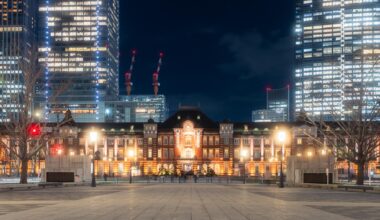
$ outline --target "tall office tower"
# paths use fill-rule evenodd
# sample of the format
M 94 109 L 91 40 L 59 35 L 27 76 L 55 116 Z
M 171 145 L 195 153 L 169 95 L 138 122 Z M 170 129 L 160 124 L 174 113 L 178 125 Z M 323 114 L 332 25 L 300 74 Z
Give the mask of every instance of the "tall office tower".
M 289 121 L 290 114 L 289 113 L 290 105 L 289 107 L 290 101 L 290 88 L 288 85 L 287 87 L 278 89 L 267 88 L 267 110 L 270 110 L 275 112 L 278 118 L 279 115 L 282 121 Z
M 0 122 L 5 122 L 10 120 L 10 117 L 17 116 L 11 114 L 17 114 L 22 107 L 22 93 L 24 92 L 23 81 L 26 68 L 22 68 L 21 63 L 22 61 L 26 65 L 34 61 L 31 57 L 35 48 L 34 44 L 36 35 L 36 23 L 35 14 L 37 5 L 35 0 L 0 0 Z
M 358 98 L 358 92 L 353 91 L 359 87 L 365 88 L 366 93 L 364 97 L 369 106 L 379 96 L 380 74 L 379 58 L 380 52 L 380 0 L 297 0 L 296 6 L 295 47 L 295 114 L 304 111 L 315 118 L 323 118 L 327 120 L 345 120 L 355 108 L 354 100 Z
M 119 0 L 41 0 L 39 7 L 39 62 L 44 68 L 44 76 L 37 88 L 38 98 L 36 102 L 36 108 L 45 113 L 45 118 L 49 121 L 61 120 L 65 111 L 70 109 L 76 122 L 91 122 L 104 121 L 104 102 L 109 99 L 116 99 L 119 92 L 118 81 L 119 73 Z

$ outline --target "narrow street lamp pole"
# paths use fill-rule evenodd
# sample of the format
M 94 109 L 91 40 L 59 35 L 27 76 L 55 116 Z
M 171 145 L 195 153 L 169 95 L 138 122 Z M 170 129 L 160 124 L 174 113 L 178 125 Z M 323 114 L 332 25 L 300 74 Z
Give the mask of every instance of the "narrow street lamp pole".
M 248 154 L 247 150 L 243 149 L 242 148 L 241 155 L 243 163 L 243 184 L 246 184 L 246 162 L 245 160 L 248 155 Z
M 283 169 L 283 155 L 281 155 L 280 164 L 280 183 L 279 187 L 281 188 L 284 188 L 284 184 Z
M 284 188 L 284 183 L 283 168 L 283 164 L 284 150 L 284 146 L 286 138 L 286 133 L 283 131 L 279 131 L 277 137 L 279 142 L 282 143 L 281 149 L 280 160 L 280 179 L 279 188 Z
M 132 181 L 132 159 L 134 158 L 135 154 L 134 149 L 133 151 L 132 149 L 128 151 L 128 156 L 130 160 L 130 164 L 129 177 L 129 182 L 131 185 Z
M 129 174 L 130 172 L 129 178 L 130 176 L 129 181 L 130 185 L 132 182 L 132 166 L 130 166 L 130 171 Z
M 91 187 L 96 187 L 95 170 L 95 158 L 94 160 L 95 154 L 93 154 L 92 163 L 92 176 Z
M 95 147 L 97 143 L 98 135 L 99 134 L 95 131 L 91 131 L 90 134 L 90 139 L 94 144 L 92 159 L 92 174 L 91 187 L 96 187 L 95 170 L 95 158 L 96 154 L 95 153 L 96 147 Z

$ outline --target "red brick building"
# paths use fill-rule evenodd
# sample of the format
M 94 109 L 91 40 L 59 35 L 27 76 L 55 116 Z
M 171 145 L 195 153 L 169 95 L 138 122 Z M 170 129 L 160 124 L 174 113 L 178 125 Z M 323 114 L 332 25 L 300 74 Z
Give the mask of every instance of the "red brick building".
M 134 175 L 169 174 L 175 174 L 179 172 L 190 172 L 204 174 L 212 169 L 217 175 L 241 175 L 244 169 L 249 176 L 267 179 L 276 178 L 279 174 L 281 158 L 284 162 L 283 170 L 286 170 L 286 158 L 290 155 L 309 157 L 323 155 L 322 150 L 304 133 L 311 133 L 316 132 L 314 128 L 306 126 L 300 123 L 259 123 L 245 122 L 239 123 L 227 121 L 219 122 L 213 121 L 198 108 L 190 107 L 183 107 L 161 124 L 150 120 L 145 123 L 72 123 L 61 126 L 56 138 L 49 140 L 47 152 L 41 153 L 37 161 L 30 161 L 30 173 L 38 172 L 39 168 L 44 166 L 44 155 L 55 156 L 59 154 L 72 155 L 84 155 L 93 156 L 96 151 L 98 156 L 95 171 L 97 175 L 109 175 L 128 176 L 131 168 Z M 1 173 L 10 173 L 10 163 L 6 158 L 6 153 L 3 148 L 0 154 L 2 162 Z M 336 170 L 343 176 L 348 173 L 348 164 L 344 162 L 336 163 Z M 380 173 L 379 158 L 372 165 L 376 173 Z M 284 140 L 280 141 L 277 136 L 281 131 L 284 135 Z M 350 166 L 351 173 L 355 173 L 355 166 Z

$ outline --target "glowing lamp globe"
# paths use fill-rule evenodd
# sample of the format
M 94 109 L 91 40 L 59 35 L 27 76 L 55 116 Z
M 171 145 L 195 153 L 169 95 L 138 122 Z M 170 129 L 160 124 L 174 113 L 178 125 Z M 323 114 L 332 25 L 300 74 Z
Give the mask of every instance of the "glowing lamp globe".
M 286 133 L 284 131 L 280 131 L 279 133 L 278 131 L 277 139 L 278 137 L 278 141 L 283 142 L 286 140 Z

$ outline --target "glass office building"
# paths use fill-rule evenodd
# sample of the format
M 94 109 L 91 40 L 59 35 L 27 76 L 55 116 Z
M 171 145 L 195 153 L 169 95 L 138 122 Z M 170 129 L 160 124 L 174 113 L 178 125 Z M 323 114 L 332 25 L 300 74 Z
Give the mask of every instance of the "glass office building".
M 274 121 L 281 121 L 286 122 L 284 121 L 289 121 L 289 115 L 290 117 L 289 110 L 290 89 L 288 85 L 287 87 L 278 89 L 274 89 L 268 88 L 267 91 L 267 110 L 274 111 L 276 116 L 275 117 L 281 116 Z M 270 115 L 275 115 L 272 113 L 270 113 Z
M 368 106 L 377 101 L 380 94 L 380 68 L 379 64 L 380 46 L 380 0 L 297 0 L 296 6 L 295 43 L 295 114 L 304 111 L 315 118 L 336 119 L 344 120 L 358 107 L 354 104 L 359 98 L 358 88 L 364 88 L 364 96 L 365 102 Z
M 121 96 L 119 101 L 107 101 L 105 104 L 105 121 L 108 122 L 124 123 L 125 122 L 146 122 L 150 119 L 152 119 L 156 122 L 162 122 L 167 119 L 168 115 L 168 109 L 166 99 L 164 95 L 133 95 L 129 96 Z
M 41 0 L 39 7 L 39 61 L 44 70 L 44 75 L 36 89 L 38 96 L 35 109 L 45 113 L 45 118 L 49 121 L 55 121 L 61 119 L 66 110 L 70 109 L 76 122 L 89 122 L 104 121 L 104 104 L 106 100 L 116 100 L 119 92 L 118 84 L 119 70 L 119 0 Z
M 5 122 L 10 120 L 10 117 L 14 117 L 22 108 L 22 94 L 24 91 L 23 77 L 25 73 L 25 67 L 23 70 L 20 64 L 21 60 L 28 62 L 34 62 L 32 57 L 36 33 L 36 25 L 35 14 L 37 5 L 35 0 L 0 0 L 0 122 Z
M 264 109 L 258 109 L 260 110 L 256 110 L 252 111 L 252 122 L 284 122 L 284 114 L 282 113 L 278 113 L 278 112 L 274 110 Z

